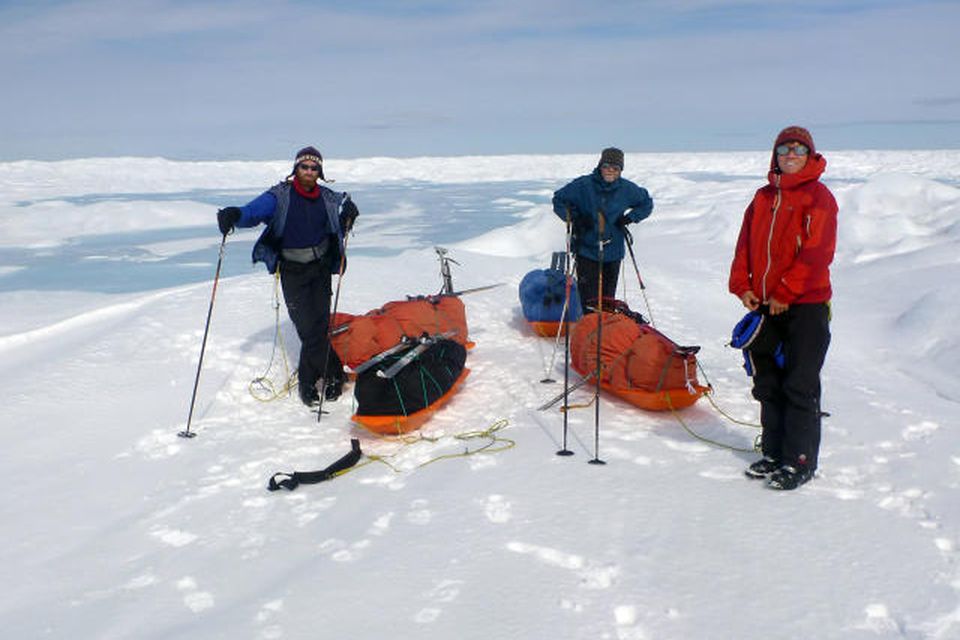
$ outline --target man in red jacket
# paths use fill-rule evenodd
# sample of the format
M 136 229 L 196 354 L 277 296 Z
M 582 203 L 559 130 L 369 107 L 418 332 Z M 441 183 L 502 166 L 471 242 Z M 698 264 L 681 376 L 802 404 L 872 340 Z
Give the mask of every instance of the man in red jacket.
M 830 340 L 829 330 L 831 287 L 829 268 L 835 252 L 838 206 L 829 189 L 818 180 L 827 166 L 824 157 L 816 152 L 811 134 L 804 128 L 792 126 L 781 131 L 775 142 L 767 184 L 758 190 L 745 212 L 729 277 L 729 290 L 738 297 L 746 308 L 764 314 L 762 331 L 770 333 L 760 342 L 769 348 L 751 352 L 754 397 L 761 403 L 762 457 L 744 472 L 751 478 L 766 478 L 769 488 L 791 490 L 811 480 L 817 467 L 821 432 L 820 375 Z

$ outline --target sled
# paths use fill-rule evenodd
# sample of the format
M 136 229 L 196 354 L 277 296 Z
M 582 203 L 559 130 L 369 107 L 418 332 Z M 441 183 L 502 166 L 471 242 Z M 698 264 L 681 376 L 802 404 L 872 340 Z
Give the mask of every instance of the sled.
M 681 346 L 647 323 L 640 314 L 631 311 L 625 303 L 614 300 L 605 300 L 603 304 L 604 312 L 587 314 L 574 327 L 571 333 L 571 367 L 583 376 L 594 377 L 597 366 L 597 348 L 598 322 L 602 315 L 600 355 L 601 373 L 600 385 L 602 389 L 642 409 L 649 411 L 677 410 L 691 406 L 710 389 L 698 383 L 696 354 L 699 350 L 699 346 Z
M 355 414 L 350 418 L 355 423 L 374 433 L 382 435 L 402 435 L 418 429 L 423 425 L 460 390 L 470 372 L 469 368 L 464 368 L 453 384 L 453 386 L 429 406 L 408 415 L 367 415 Z
M 356 414 L 350 419 L 371 431 L 382 434 L 402 434 L 419 428 L 460 389 L 470 371 L 465 367 L 466 347 L 441 334 L 409 342 L 406 350 L 396 352 L 359 374 L 354 389 L 357 406 Z
M 473 346 L 468 337 L 464 303 L 455 295 L 438 294 L 388 302 L 381 307 L 362 315 L 338 313 L 331 320 L 331 344 L 343 363 L 352 369 L 400 343 L 404 338 L 414 338 L 424 335 L 435 335 L 453 331 L 452 339 L 468 348 Z
M 537 335 L 545 337 L 554 337 L 565 334 L 569 326 L 576 322 L 582 315 L 580 298 L 575 281 L 571 280 L 569 294 L 569 309 L 564 317 L 564 305 L 568 294 L 564 264 L 564 253 L 555 253 L 550 269 L 539 269 L 528 272 L 521 281 L 519 288 L 519 296 L 524 319 Z

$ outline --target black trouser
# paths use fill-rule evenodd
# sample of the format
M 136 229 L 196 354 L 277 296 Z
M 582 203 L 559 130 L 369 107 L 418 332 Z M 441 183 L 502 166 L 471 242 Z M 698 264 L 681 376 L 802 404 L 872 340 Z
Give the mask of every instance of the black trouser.
M 762 444 L 763 455 L 789 465 L 806 467 L 812 470 L 817 469 L 821 432 L 820 400 L 821 394 L 820 374 L 830 342 L 829 318 L 830 312 L 828 303 L 791 305 L 784 313 L 766 318 L 767 326 L 764 330 L 774 330 L 782 342 L 784 355 L 784 368 L 778 367 L 772 355 L 754 354 L 753 361 L 755 369 L 753 395 L 761 404 Z
M 324 375 L 325 361 L 328 349 L 328 335 L 332 289 L 331 284 L 331 272 L 326 260 L 318 260 L 305 264 L 288 261 L 281 262 L 280 268 L 282 289 L 289 316 L 295 327 L 301 343 L 298 368 L 298 378 L 301 388 L 314 386 L 319 378 Z
M 587 313 L 587 306 L 595 305 L 598 295 L 599 262 L 581 256 L 577 256 L 577 262 L 576 266 L 578 291 L 583 308 L 583 312 Z M 602 275 L 603 279 L 603 298 L 615 298 L 621 260 L 603 263 Z

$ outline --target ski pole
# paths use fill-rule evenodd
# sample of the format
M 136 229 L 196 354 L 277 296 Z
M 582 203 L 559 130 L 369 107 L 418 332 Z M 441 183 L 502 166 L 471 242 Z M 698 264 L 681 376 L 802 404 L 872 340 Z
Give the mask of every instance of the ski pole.
M 603 265 L 605 221 L 603 209 L 598 209 L 598 277 L 597 330 L 595 400 L 595 439 L 594 458 L 588 461 L 591 464 L 602 465 L 606 463 L 599 458 L 600 401 L 601 379 L 601 358 L 603 310 Z
M 573 451 L 569 450 L 567 446 L 568 426 L 568 401 L 569 389 L 570 327 L 568 317 L 572 286 L 572 274 L 571 237 L 572 229 L 570 207 L 566 206 L 566 262 L 564 270 L 565 274 L 565 299 L 561 319 L 561 325 L 565 330 L 564 387 L 563 399 L 562 446 L 556 455 L 565 456 L 573 455 Z
M 338 279 L 335 291 L 333 308 L 328 320 L 327 341 L 324 358 L 323 375 L 321 379 L 324 381 L 324 387 L 326 387 L 332 334 L 331 327 L 333 318 L 336 316 L 345 266 L 346 260 L 346 251 L 349 235 L 345 234 L 342 247 L 338 272 Z M 325 397 L 325 388 L 323 389 L 318 389 L 318 425 L 321 421 L 323 404 Z
M 187 422 L 185 430 L 178 432 L 178 436 L 185 438 L 191 438 L 195 437 L 196 433 L 190 430 L 204 355 L 211 319 L 218 282 L 224 255 L 227 233 L 224 233 L 219 248 L 219 254 L 205 326 L 195 380 L 191 400 Z
M 545 376 L 540 383 L 552 383 L 556 381 L 550 375 L 554 365 L 557 351 L 562 333 L 569 328 L 569 323 L 566 321 L 569 307 L 569 290 L 565 290 L 565 296 L 554 342 L 549 361 L 545 370 Z M 570 211 L 568 206 L 567 209 L 565 252 L 563 255 L 563 270 L 566 277 L 567 271 L 567 266 L 570 262 L 570 251 L 571 243 L 570 236 L 571 230 Z M 560 253 L 554 253 L 551 266 L 551 270 L 555 269 L 560 271 Z
M 624 224 L 622 230 L 625 237 L 627 246 L 635 271 L 639 284 L 648 312 L 651 326 L 655 326 L 655 324 L 652 312 L 647 295 L 645 285 L 641 277 L 633 249 L 632 245 L 633 241 L 632 235 Z

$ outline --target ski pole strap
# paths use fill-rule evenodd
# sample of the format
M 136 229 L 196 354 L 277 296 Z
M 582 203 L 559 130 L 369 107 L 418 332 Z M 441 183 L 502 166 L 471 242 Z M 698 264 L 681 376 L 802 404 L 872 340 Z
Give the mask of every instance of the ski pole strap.
M 329 480 L 355 465 L 359 460 L 362 453 L 358 439 L 351 439 L 351 451 L 329 466 L 324 469 L 315 471 L 286 473 L 282 472 L 275 473 L 270 479 L 268 485 L 268 491 L 276 491 L 282 488 L 292 491 L 302 484 L 314 484 Z

